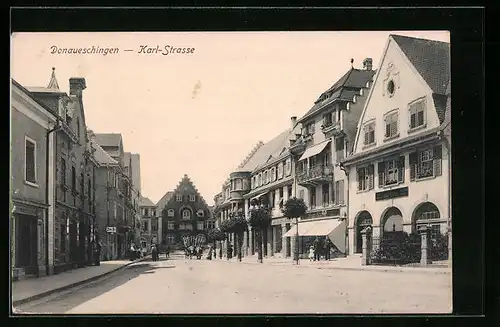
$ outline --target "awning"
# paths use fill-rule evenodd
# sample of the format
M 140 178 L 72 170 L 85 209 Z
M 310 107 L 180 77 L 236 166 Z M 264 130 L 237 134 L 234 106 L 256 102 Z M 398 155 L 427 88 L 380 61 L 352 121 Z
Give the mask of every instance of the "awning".
M 346 246 L 345 241 L 346 243 L 346 229 L 345 220 L 333 219 L 326 219 L 324 220 L 304 222 L 299 222 L 298 226 L 299 231 L 298 236 L 316 236 L 320 237 L 328 236 L 332 242 L 338 249 L 340 251 L 344 253 Z M 293 225 L 289 231 L 281 237 L 291 237 L 296 235 L 296 225 Z
M 313 146 L 306 149 L 302 156 L 300 157 L 299 161 L 303 160 L 316 155 L 322 152 L 326 147 L 326 146 L 330 144 L 331 140 L 328 140 L 324 142 Z
M 250 200 L 257 199 L 255 198 L 260 198 L 262 196 L 267 194 L 269 192 L 266 192 L 259 194 L 250 198 Z

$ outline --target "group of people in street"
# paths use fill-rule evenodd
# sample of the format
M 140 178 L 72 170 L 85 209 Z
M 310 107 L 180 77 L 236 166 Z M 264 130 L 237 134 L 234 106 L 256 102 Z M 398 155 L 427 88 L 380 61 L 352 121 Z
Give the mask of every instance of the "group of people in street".
M 331 250 L 333 246 L 333 244 L 327 235 L 324 240 L 322 240 L 318 237 L 316 237 L 309 249 L 309 257 L 310 261 L 320 261 L 321 256 L 323 255 L 325 260 L 330 260 L 331 256 Z

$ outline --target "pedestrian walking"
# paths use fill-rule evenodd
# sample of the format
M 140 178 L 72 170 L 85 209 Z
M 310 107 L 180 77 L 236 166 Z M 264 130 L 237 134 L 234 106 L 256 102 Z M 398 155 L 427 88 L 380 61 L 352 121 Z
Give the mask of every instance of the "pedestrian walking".
M 318 237 L 316 237 L 313 243 L 314 251 L 314 261 L 318 260 L 319 262 L 320 258 L 320 241 Z
M 155 245 L 153 245 L 152 248 L 152 258 L 155 263 L 158 259 L 158 254 L 157 249 Z
M 169 245 L 166 245 L 165 249 L 166 259 L 169 259 L 170 249 Z
M 100 242 L 96 242 L 95 246 L 94 255 L 94 262 L 96 266 L 100 266 L 100 259 L 102 246 L 101 246 Z
M 328 261 L 330 260 L 330 252 L 332 247 L 332 243 L 328 236 L 326 236 L 325 239 L 324 247 L 325 249 L 325 260 Z
M 312 244 L 309 248 L 309 259 L 311 262 L 314 261 L 315 256 L 314 247 Z

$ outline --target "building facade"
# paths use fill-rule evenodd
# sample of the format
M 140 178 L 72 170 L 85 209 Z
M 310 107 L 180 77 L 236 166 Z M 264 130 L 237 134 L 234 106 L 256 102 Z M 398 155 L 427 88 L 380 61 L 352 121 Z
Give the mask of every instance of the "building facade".
M 303 117 L 298 120 L 302 127 L 301 132 L 291 146 L 290 150 L 294 158 L 296 170 L 295 177 L 297 188 L 297 196 L 303 199 L 309 208 L 306 215 L 300 219 L 298 227 L 294 226 L 285 236 L 292 237 L 298 233 L 299 237 L 299 254 L 307 255 L 307 250 L 316 237 L 329 237 L 338 252 L 345 254 L 348 247 L 346 221 L 348 209 L 348 203 L 347 178 L 339 163 L 346 155 L 352 151 L 357 125 L 372 84 L 375 72 L 372 66 L 372 59 L 368 58 L 363 61 L 363 69 L 357 69 L 352 67 L 331 87 L 321 94 L 312 107 Z
M 193 236 L 206 233 L 207 227 L 212 226 L 211 210 L 188 176 L 185 175 L 179 183 L 162 209 L 158 207 L 161 212 L 162 221 L 161 222 L 162 226 L 161 230 L 162 234 L 161 245 L 182 246 L 182 236 Z
M 95 176 L 95 163 L 92 159 L 93 149 L 89 146 L 87 137 L 83 101 L 83 91 L 86 87 L 85 79 L 80 77 L 72 77 L 69 81 L 69 95 L 60 90 L 53 70 L 48 87 L 33 87 L 27 88 L 37 99 L 51 109 L 58 117 L 60 127 L 55 134 L 54 146 L 55 170 L 56 180 L 54 194 L 55 209 L 53 226 L 49 226 L 49 233 L 53 233 L 53 237 L 49 236 L 53 243 L 53 251 L 49 251 L 53 264 L 49 265 L 49 270 L 53 269 L 56 273 L 65 270 L 90 264 L 92 255 L 90 245 L 93 232 L 95 216 Z
M 118 258 L 124 258 L 132 242 L 139 242 L 139 238 L 136 237 L 140 228 L 140 218 L 138 214 L 139 201 L 137 192 L 134 192 L 130 175 L 131 170 L 130 165 L 130 155 L 125 155 L 122 135 L 118 133 L 95 133 L 96 141 L 101 147 L 105 151 L 117 162 L 119 167 L 116 171 L 115 181 L 118 197 L 116 202 L 116 234 L 112 236 L 113 241 L 116 245 L 118 254 Z
M 47 233 L 49 223 L 53 225 L 54 213 L 53 193 L 54 185 L 54 131 L 57 127 L 57 116 L 46 106 L 41 103 L 26 89 L 15 80 L 11 80 L 11 202 L 11 218 L 10 222 L 11 232 L 11 264 L 14 279 L 19 279 L 26 275 L 35 275 L 42 276 L 47 274 L 49 265 L 48 242 L 53 233 Z
M 431 226 L 431 238 L 447 232 L 451 219 L 450 158 L 445 135 L 445 123 L 447 96 L 446 92 L 450 77 L 450 56 L 448 43 L 391 35 L 385 47 L 379 68 L 359 122 L 353 153 L 341 162 L 349 176 L 349 211 L 348 215 L 349 237 L 349 253 L 359 253 L 362 249 L 361 231 L 368 226 L 372 227 L 374 249 L 380 241 L 401 232 L 416 233 L 423 226 Z
M 91 131 L 88 131 L 89 137 L 95 149 L 94 157 L 97 162 L 96 175 L 96 199 L 95 203 L 96 207 L 96 240 L 102 245 L 101 254 L 102 261 L 109 260 L 113 260 L 118 258 L 117 232 L 118 224 L 118 209 L 121 205 L 121 200 L 119 196 L 118 180 L 123 173 L 118 162 L 114 159 L 97 143 L 95 134 Z
M 148 247 L 154 244 L 158 241 L 157 235 L 158 231 L 158 218 L 156 215 L 156 205 L 149 198 L 145 197 L 141 197 L 139 204 L 139 208 L 141 217 L 141 222 L 140 241 L 141 247 Z

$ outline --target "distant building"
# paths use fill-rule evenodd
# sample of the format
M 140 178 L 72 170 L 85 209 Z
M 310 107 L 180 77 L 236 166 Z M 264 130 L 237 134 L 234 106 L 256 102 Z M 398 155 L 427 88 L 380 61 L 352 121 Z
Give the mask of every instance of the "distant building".
M 451 200 L 450 185 L 451 167 L 445 132 L 448 125 L 444 122 L 451 107 L 447 108 L 447 89 L 450 78 L 450 43 L 390 35 L 383 53 L 381 63 L 359 122 L 352 155 L 344 159 L 343 164 L 349 175 L 349 253 L 361 253 L 361 232 L 367 225 L 372 227 L 374 249 L 384 239 L 391 240 L 398 232 L 417 233 L 420 227 L 431 226 L 430 237 L 435 238 L 441 233 L 447 232 L 451 219 L 450 204 Z
M 138 198 L 134 204 L 132 184 L 129 172 L 130 168 L 130 156 L 125 154 L 123 143 L 122 135 L 118 133 L 95 133 L 96 141 L 113 159 L 117 161 L 121 169 L 119 170 L 118 183 L 117 221 L 117 230 L 116 232 L 118 252 L 118 258 L 124 258 L 132 242 L 137 242 L 136 231 L 139 223 L 138 212 Z
M 96 141 L 95 135 L 92 131 L 88 131 L 89 138 L 95 148 L 94 157 L 97 162 L 96 177 L 96 209 L 97 241 L 101 242 L 102 246 L 101 255 L 102 260 L 113 260 L 118 258 L 118 242 L 116 232 L 118 228 L 118 213 L 121 212 L 122 205 L 121 204 L 122 201 L 119 196 L 119 188 L 118 181 L 123 173 L 121 167 L 118 162 L 109 155 Z
M 49 226 L 53 228 L 54 218 L 54 200 L 53 196 L 55 184 L 54 167 L 55 163 L 54 152 L 55 142 L 54 132 L 48 133 L 57 127 L 57 115 L 39 101 L 25 88 L 14 80 L 11 80 L 12 97 L 11 102 L 11 201 L 11 209 L 12 213 L 10 222 L 11 232 L 11 259 L 14 279 L 19 279 L 26 275 L 34 275 L 43 276 L 49 272 L 49 266 L 53 266 L 53 254 L 48 255 L 48 250 L 52 250 L 52 241 L 53 231 L 49 231 Z
M 158 229 L 158 225 L 156 213 L 156 205 L 149 198 L 141 196 L 139 204 L 141 218 L 141 222 L 140 243 L 142 247 L 147 247 L 157 242 L 158 240 L 157 235 Z
M 207 230 L 215 225 L 212 219 L 210 208 L 200 194 L 188 176 L 186 174 L 172 193 L 170 198 L 162 208 L 158 207 L 161 211 L 162 223 L 162 238 L 161 243 L 164 245 L 182 245 L 182 237 L 201 234 L 205 234 Z

